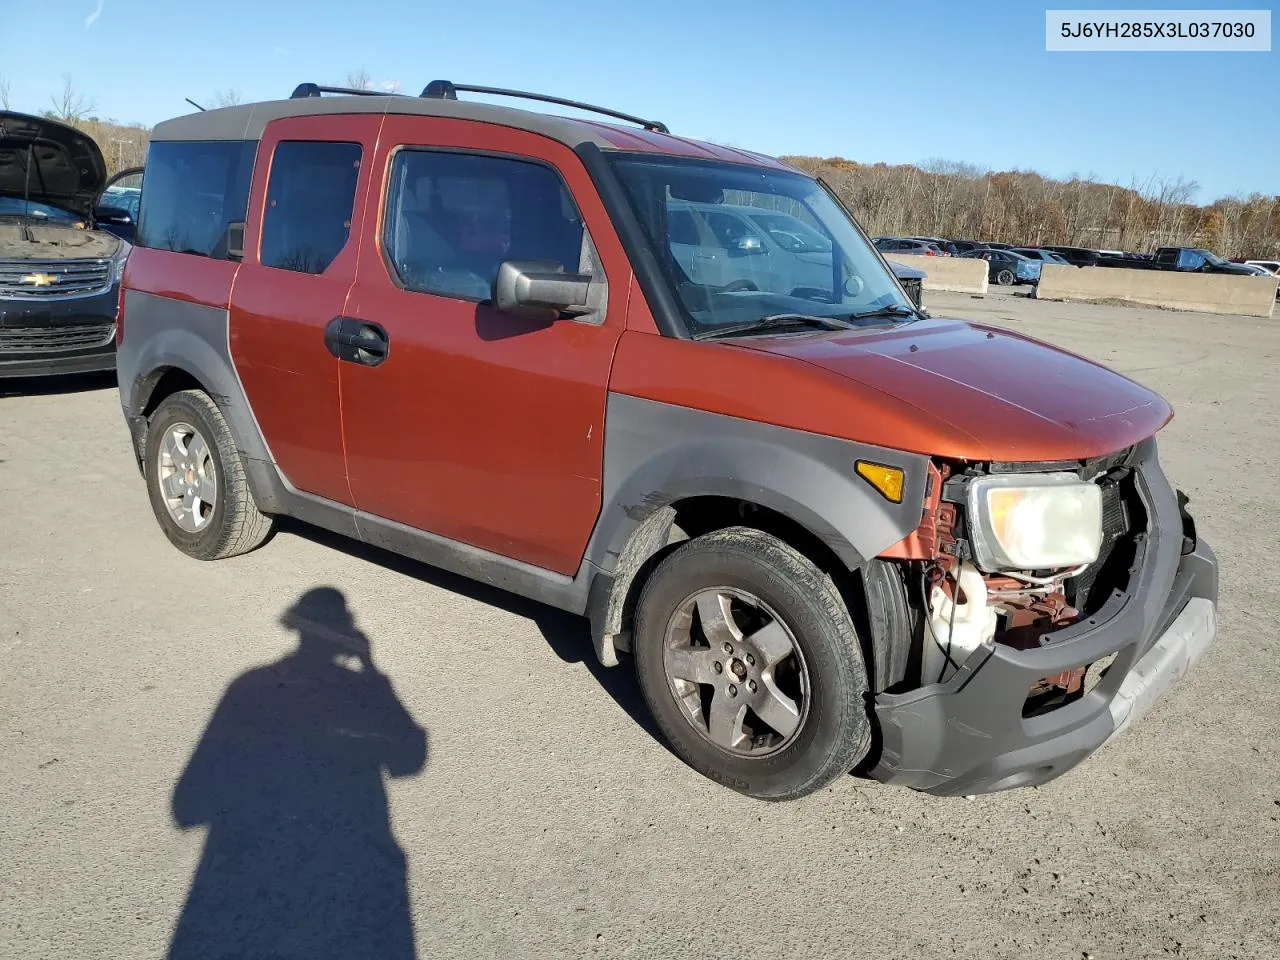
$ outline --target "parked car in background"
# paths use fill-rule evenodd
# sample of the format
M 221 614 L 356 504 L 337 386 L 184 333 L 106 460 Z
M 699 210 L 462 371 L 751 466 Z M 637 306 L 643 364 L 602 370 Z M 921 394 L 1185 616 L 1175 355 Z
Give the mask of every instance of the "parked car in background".
M 832 243 L 827 237 L 795 216 L 777 210 L 747 205 L 669 201 L 667 207 L 671 254 L 690 281 L 728 291 L 783 290 L 794 296 L 806 297 L 830 285 L 832 273 Z M 889 263 L 915 305 L 921 305 L 924 271 Z
M 668 202 L 667 213 L 672 255 L 687 277 L 694 283 L 734 290 L 813 289 L 831 281 L 831 242 L 817 231 L 791 215 L 758 207 L 722 203 Z
M 981 249 L 961 255 L 970 258 L 984 259 L 989 264 L 989 282 L 1004 286 L 1026 283 L 1038 283 L 1043 262 L 1009 250 Z
M 933 244 L 947 254 L 953 256 L 958 254 L 958 249 L 953 242 L 943 238 L 914 236 L 906 238 Z
M 1272 260 L 1245 260 L 1244 263 L 1262 268 L 1272 275 L 1280 275 L 1280 261 Z
M 899 254 L 929 256 L 949 256 L 949 254 L 933 243 L 909 238 L 887 237 L 876 237 L 872 240 L 876 248 L 885 254 L 897 253 Z
M 1234 263 L 1204 248 L 1182 247 L 1161 247 L 1155 251 L 1154 268 L 1182 272 L 1198 272 L 1243 275 L 1255 275 L 1254 271 L 1244 264 Z
M 1038 248 L 1060 254 L 1068 263 L 1079 267 L 1099 265 L 1100 254 L 1096 250 L 1071 246 L 1043 245 Z
M 950 242 L 956 249 L 956 256 L 977 249 L 990 247 L 993 245 L 985 241 L 967 240 L 954 240 Z
M 1038 260 L 1047 263 L 1054 263 L 1064 265 L 1069 265 L 1069 261 L 1060 254 L 1046 248 L 1030 247 L 1013 248 L 1012 252 L 1019 254 L 1033 260 Z
M 980 246 L 991 249 L 1002 250 L 1010 250 L 1015 248 L 1015 245 L 1002 242 L 983 242 Z
M 95 219 L 100 228 L 132 243 L 135 236 L 141 191 L 142 169 L 122 171 L 104 191 L 95 212 Z
M 107 371 L 115 368 L 114 326 L 117 314 L 118 286 L 131 245 L 103 228 L 94 216 L 98 200 L 108 182 L 104 157 L 93 139 L 75 128 L 46 117 L 0 111 L 0 377 Z

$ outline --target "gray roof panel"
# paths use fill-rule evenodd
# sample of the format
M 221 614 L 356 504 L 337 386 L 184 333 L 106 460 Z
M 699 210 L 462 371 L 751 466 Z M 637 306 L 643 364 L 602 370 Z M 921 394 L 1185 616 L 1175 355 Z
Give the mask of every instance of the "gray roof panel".
M 152 131 L 152 141 L 195 140 L 259 140 L 267 123 L 284 117 L 360 113 L 415 115 L 470 119 L 515 128 L 543 135 L 573 148 L 588 141 L 604 148 L 615 146 L 600 127 L 613 125 L 583 122 L 568 118 L 476 102 L 388 95 L 315 97 L 260 102 L 192 113 L 161 122 Z

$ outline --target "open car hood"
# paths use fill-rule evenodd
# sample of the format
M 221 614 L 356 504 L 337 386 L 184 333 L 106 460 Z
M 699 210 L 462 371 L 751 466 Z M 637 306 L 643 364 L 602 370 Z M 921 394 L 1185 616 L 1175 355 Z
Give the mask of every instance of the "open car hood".
M 88 218 L 92 216 L 94 204 L 106 181 L 106 165 L 101 150 L 88 135 L 67 124 L 41 117 L 0 110 L 0 196 L 25 199 L 62 208 Z

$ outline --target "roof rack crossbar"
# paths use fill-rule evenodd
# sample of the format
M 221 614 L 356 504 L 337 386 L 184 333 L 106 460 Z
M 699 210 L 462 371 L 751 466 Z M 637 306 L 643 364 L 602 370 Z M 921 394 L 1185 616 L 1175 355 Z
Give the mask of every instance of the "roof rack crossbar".
M 637 124 L 647 130 L 666 134 L 670 132 L 667 126 L 659 121 L 646 119 L 607 108 L 568 99 L 547 95 L 503 88 L 474 85 L 460 84 L 436 80 L 426 86 L 419 96 L 442 99 L 457 99 L 456 95 L 457 91 L 514 97 L 550 103 L 596 113 Z
M 367 96 L 387 96 L 398 95 L 388 91 L 330 86 L 320 85 L 308 82 L 299 84 L 291 94 L 290 99 L 319 97 L 324 93 Z

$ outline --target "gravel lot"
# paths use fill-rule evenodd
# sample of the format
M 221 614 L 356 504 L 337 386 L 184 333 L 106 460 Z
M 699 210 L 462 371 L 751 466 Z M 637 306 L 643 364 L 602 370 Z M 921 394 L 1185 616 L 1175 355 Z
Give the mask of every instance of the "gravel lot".
M 211 565 L 184 558 L 159 533 L 134 466 L 112 382 L 87 381 L 0 397 L 0 957 L 149 959 L 167 952 L 204 850 L 222 874 L 268 884 L 275 897 L 254 897 L 238 884 L 199 881 L 209 896 L 185 912 L 193 931 L 211 923 L 229 937 L 227 954 L 175 949 L 175 956 L 235 956 L 233 934 L 279 938 L 274 956 L 427 957 L 589 956 L 666 957 L 1262 957 L 1280 954 L 1280 630 L 1280 577 L 1252 571 L 1280 542 L 1272 476 L 1280 451 L 1280 321 L 1050 303 L 999 294 L 926 296 L 931 310 L 1002 323 L 1101 360 L 1166 394 L 1178 411 L 1163 440 L 1163 459 L 1223 563 L 1219 641 L 1190 676 L 1122 740 L 1045 788 L 946 801 L 855 779 L 791 805 L 755 803 L 710 784 L 676 760 L 651 734 L 627 666 L 607 672 L 594 665 L 581 621 L 325 535 L 287 529 L 256 554 Z M 389 683 L 380 706 L 354 717 L 342 680 L 317 681 L 280 616 L 311 588 L 340 589 Z M 370 776 L 337 778 L 326 771 L 367 755 Z M 382 788 L 373 763 L 386 757 L 398 774 Z M 396 898 L 407 869 L 408 904 Z M 414 729 L 426 730 L 425 762 Z

